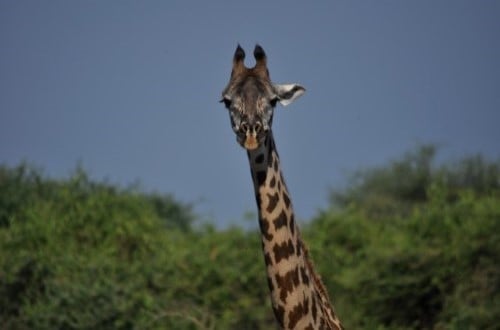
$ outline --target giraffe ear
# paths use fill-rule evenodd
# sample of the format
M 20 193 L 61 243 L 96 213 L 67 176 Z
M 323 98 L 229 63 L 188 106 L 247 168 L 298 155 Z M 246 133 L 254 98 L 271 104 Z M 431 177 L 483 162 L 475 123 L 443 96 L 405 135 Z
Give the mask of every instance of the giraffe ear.
M 296 84 L 275 84 L 273 85 L 277 95 L 279 103 L 284 106 L 286 106 L 305 93 L 305 88 L 300 85 Z

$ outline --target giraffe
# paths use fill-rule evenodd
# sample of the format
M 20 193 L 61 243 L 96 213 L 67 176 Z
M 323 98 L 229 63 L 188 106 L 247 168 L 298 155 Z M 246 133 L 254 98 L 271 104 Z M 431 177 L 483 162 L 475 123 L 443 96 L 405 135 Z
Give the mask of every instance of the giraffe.
M 286 329 L 344 329 L 331 304 L 326 290 L 320 278 L 315 272 L 313 265 L 296 223 L 289 193 L 282 174 L 280 163 L 271 128 L 274 108 L 279 103 L 286 106 L 304 93 L 305 88 L 297 84 L 273 84 L 270 79 L 265 51 L 259 45 L 255 45 L 254 54 L 257 64 L 252 68 L 248 68 L 244 65 L 245 51 L 238 45 L 233 58 L 233 64 L 229 83 L 222 93 L 222 100 L 230 115 L 231 125 L 238 143 L 247 151 L 259 215 L 259 224 L 268 284 L 270 290 L 271 302 L 275 317 L 281 328 Z

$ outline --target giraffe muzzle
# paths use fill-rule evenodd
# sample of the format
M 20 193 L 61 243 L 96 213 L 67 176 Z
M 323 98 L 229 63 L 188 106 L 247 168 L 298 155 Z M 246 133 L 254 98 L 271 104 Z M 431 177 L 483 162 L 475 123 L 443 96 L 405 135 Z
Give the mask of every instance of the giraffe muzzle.
M 240 131 L 243 136 L 242 146 L 248 150 L 253 150 L 257 149 L 260 143 L 259 142 L 263 139 L 262 128 L 262 124 L 257 121 L 252 124 L 248 124 L 247 122 L 243 122 L 240 126 Z

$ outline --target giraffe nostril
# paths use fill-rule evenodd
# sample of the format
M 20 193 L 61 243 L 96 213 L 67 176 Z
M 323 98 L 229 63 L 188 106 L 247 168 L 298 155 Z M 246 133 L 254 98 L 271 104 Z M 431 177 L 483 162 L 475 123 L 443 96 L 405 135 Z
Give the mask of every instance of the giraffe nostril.
M 246 122 L 242 122 L 244 123 L 241 123 L 240 128 L 241 131 L 245 133 L 248 132 L 249 128 L 248 124 Z
M 259 121 L 254 122 L 256 123 L 249 123 L 245 121 L 241 123 L 239 127 L 239 131 L 242 133 L 248 133 L 257 134 L 262 131 L 263 127 L 262 123 Z
M 256 122 L 254 128 L 255 132 L 258 133 L 260 132 L 262 128 L 262 124 L 260 122 Z

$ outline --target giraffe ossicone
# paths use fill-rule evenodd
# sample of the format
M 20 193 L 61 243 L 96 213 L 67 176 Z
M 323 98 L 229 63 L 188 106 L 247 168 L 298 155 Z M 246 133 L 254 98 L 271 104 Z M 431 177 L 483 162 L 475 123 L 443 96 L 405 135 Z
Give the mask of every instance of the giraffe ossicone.
M 333 308 L 324 285 L 315 271 L 295 220 L 291 199 L 284 180 L 272 131 L 273 110 L 278 103 L 286 106 L 305 93 L 305 89 L 297 84 L 272 84 L 267 66 L 267 58 L 263 48 L 256 44 L 254 51 L 256 63 L 253 68 L 248 68 L 244 65 L 245 51 L 238 45 L 233 57 L 233 65 L 229 82 L 222 94 L 222 100 L 229 113 L 232 128 L 240 145 L 247 150 L 258 210 L 263 252 L 271 298 L 271 302 L 275 317 L 282 329 L 342 329 L 342 325 Z

